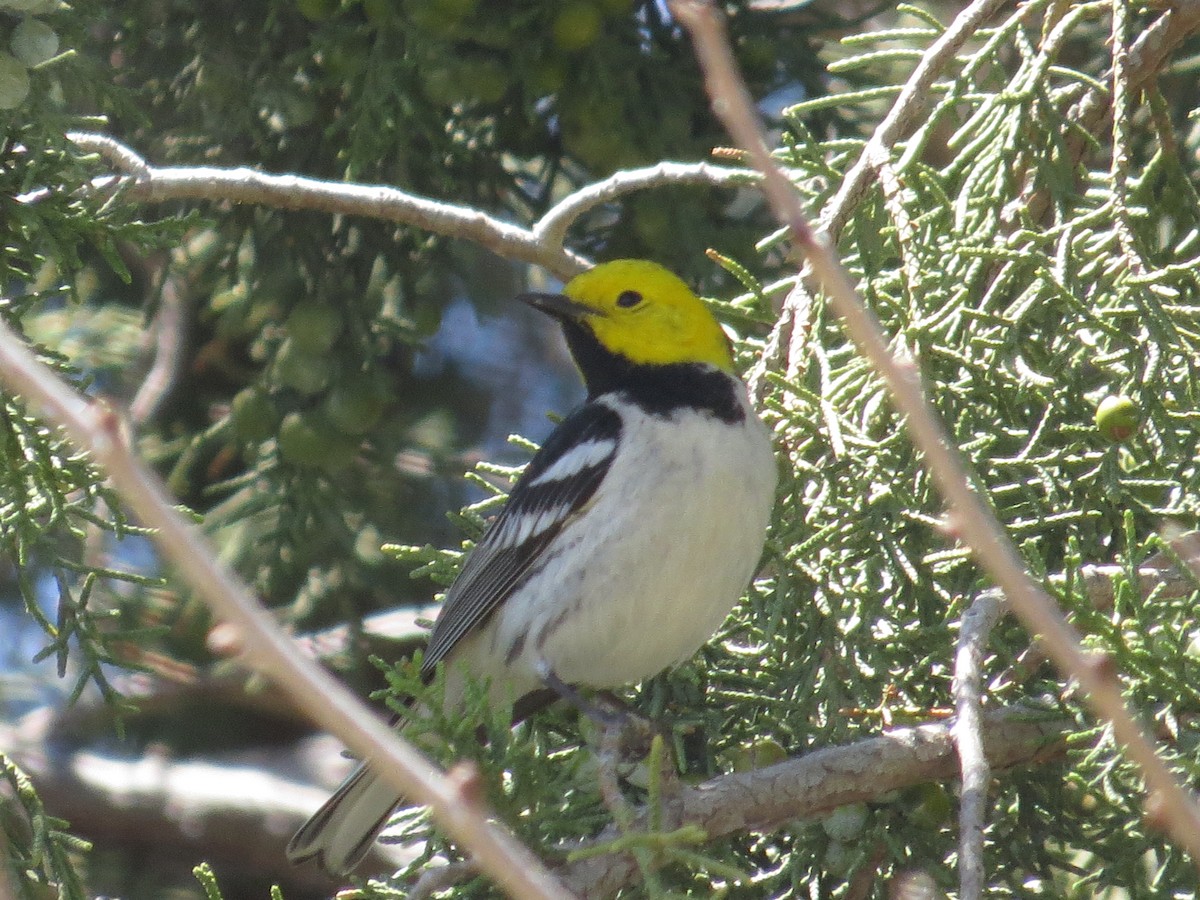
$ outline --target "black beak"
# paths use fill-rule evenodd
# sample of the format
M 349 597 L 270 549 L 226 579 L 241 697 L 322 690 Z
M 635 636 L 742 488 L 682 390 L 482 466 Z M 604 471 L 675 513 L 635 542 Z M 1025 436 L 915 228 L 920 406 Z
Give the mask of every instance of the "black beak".
M 584 305 L 576 302 L 563 294 L 531 292 L 518 295 L 517 299 L 561 321 L 577 321 L 587 316 L 595 314 L 595 311 Z

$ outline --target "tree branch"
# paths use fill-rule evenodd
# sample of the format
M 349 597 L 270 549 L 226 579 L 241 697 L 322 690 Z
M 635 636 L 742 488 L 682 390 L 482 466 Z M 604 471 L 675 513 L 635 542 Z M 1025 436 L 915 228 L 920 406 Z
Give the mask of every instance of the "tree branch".
M 70 133 L 70 140 L 116 164 L 122 174 L 94 178 L 91 189 L 100 192 L 120 191 L 124 200 L 153 203 L 191 199 L 259 205 L 286 210 L 306 210 L 367 217 L 417 227 L 440 235 L 472 241 L 504 257 L 541 266 L 564 280 L 588 267 L 588 260 L 541 236 L 470 207 L 425 198 L 386 186 L 326 181 L 294 175 L 271 175 L 248 168 L 190 167 L 153 167 L 128 147 L 105 135 Z M 33 203 L 46 199 L 52 189 L 42 188 L 15 197 L 18 202 Z
M 957 772 L 951 724 L 938 722 L 893 731 L 845 746 L 826 748 L 763 769 L 720 776 L 696 787 L 685 787 L 665 815 L 678 826 L 697 825 L 704 829 L 710 841 L 746 831 L 768 831 L 792 820 L 809 818 L 847 804 L 877 800 L 889 792 L 923 783 L 951 779 Z M 1061 737 L 1068 726 L 1064 721 L 1034 720 L 1028 712 L 1010 709 L 985 715 L 984 748 L 991 765 L 1000 770 L 1062 753 Z M 580 895 L 591 898 L 611 895 L 634 880 L 639 867 L 631 854 L 619 853 L 584 859 L 566 866 L 559 872 L 566 884 Z M 645 828 L 649 820 L 649 811 L 641 809 L 633 827 Z M 611 826 L 597 841 L 614 839 L 618 833 Z
M 589 260 L 564 248 L 569 227 L 588 211 L 631 192 L 665 186 L 697 185 L 719 187 L 752 185 L 761 179 L 755 172 L 703 163 L 664 162 L 647 168 L 625 171 L 573 192 L 547 211 L 531 229 L 521 228 L 474 209 L 418 196 L 386 186 L 331 182 L 294 175 L 270 175 L 247 168 L 189 167 L 153 167 L 132 149 L 106 135 L 72 132 L 67 135 L 74 143 L 112 163 L 120 174 L 93 179 L 92 190 L 103 192 L 120 191 L 124 200 L 153 203 L 188 199 L 253 204 L 288 210 L 309 210 L 366 217 L 418 227 L 443 236 L 472 241 L 506 258 L 538 265 L 565 280 L 589 267 Z M 42 188 L 17 196 L 17 202 L 36 203 L 46 199 L 51 189 Z
M 185 361 L 185 349 L 189 328 L 189 298 L 182 278 L 175 274 L 169 261 L 163 268 L 159 308 L 151 326 L 154 349 L 152 364 L 129 404 L 129 417 L 135 425 L 144 425 L 157 414 L 171 393 L 183 369 Z
M 651 167 L 618 172 L 606 179 L 584 187 L 570 194 L 546 212 L 532 230 L 535 236 L 553 246 L 562 246 L 571 225 L 590 210 L 632 192 L 656 187 L 694 185 L 725 187 L 752 185 L 761 180 L 756 173 L 742 169 L 717 166 L 705 162 L 695 163 L 662 162 Z

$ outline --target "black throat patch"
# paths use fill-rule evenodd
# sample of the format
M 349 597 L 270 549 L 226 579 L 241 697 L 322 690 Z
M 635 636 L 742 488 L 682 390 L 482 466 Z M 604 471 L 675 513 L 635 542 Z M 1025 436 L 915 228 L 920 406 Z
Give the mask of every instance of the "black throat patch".
M 604 393 L 620 393 L 652 416 L 669 417 L 682 409 L 692 409 L 709 414 L 722 421 L 734 424 L 745 420 L 744 406 L 739 402 L 740 384 L 725 373 L 702 363 L 683 363 L 663 365 L 640 365 L 612 353 L 602 346 L 589 329 L 573 321 L 563 321 L 563 328 L 569 348 L 583 376 L 591 400 Z

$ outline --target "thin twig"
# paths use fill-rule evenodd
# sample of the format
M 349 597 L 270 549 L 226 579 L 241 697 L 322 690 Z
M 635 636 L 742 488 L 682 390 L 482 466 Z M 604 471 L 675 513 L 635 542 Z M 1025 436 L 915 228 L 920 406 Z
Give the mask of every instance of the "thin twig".
M 209 605 L 216 617 L 238 629 L 244 650 L 243 662 L 283 687 L 312 720 L 337 736 L 361 758 L 370 759 L 390 785 L 430 808 L 434 817 L 445 831 L 475 855 L 478 866 L 513 896 L 555 898 L 570 896 L 529 850 L 488 820 L 486 811 L 463 801 L 460 790 L 357 700 L 350 691 L 300 652 L 243 584 L 216 558 L 200 531 L 181 516 L 155 476 L 133 454 L 122 436 L 118 419 L 108 408 L 77 395 L 36 358 L 7 325 L 0 324 L 0 380 L 8 391 L 27 400 L 48 421 L 63 428 L 72 442 L 90 455 L 105 472 L 129 509 L 148 527 L 155 529 L 154 540 L 188 585 Z
M 705 162 L 695 163 L 662 162 L 650 167 L 618 172 L 606 179 L 584 187 L 570 194 L 547 211 L 531 230 L 535 236 L 553 246 L 563 246 L 568 230 L 574 222 L 591 210 L 631 192 L 657 187 L 693 185 L 723 187 L 745 186 L 756 183 L 759 179 L 758 174 L 749 170 L 717 166 Z
M 955 660 L 954 685 L 956 712 L 952 732 L 962 772 L 959 823 L 959 854 L 960 900 L 978 900 L 983 896 L 984 874 L 983 856 L 985 811 L 990 771 L 983 745 L 981 698 L 982 664 L 986 643 L 1003 610 L 1002 597 L 993 589 L 980 595 L 963 614 Z
M 107 135 L 83 132 L 68 132 L 65 137 L 85 151 L 94 152 L 114 165 L 120 172 L 140 178 L 148 176 L 152 170 L 146 159 L 129 147 Z
M 170 394 L 183 369 L 185 348 L 188 330 L 188 302 L 181 278 L 168 263 L 163 275 L 159 306 L 152 325 L 154 340 L 154 356 L 151 366 L 129 405 L 129 417 L 134 425 L 144 425 L 156 415 Z
M 1131 95 L 1129 80 L 1128 11 L 1125 0 L 1113 0 L 1112 7 L 1112 146 L 1110 171 L 1114 209 L 1113 221 L 1121 251 L 1131 272 L 1136 275 L 1145 275 L 1147 269 L 1138 247 L 1128 206 L 1129 146 L 1129 123 Z
M 724 22 L 713 3 L 700 0 L 673 0 L 671 7 L 678 19 L 690 31 L 713 105 L 733 139 L 748 152 L 754 166 L 762 172 L 770 206 L 806 260 L 813 277 L 839 315 L 848 334 L 885 381 L 931 476 L 947 502 L 956 531 L 999 587 L 1028 630 L 1041 636 L 1051 659 L 1062 672 L 1077 679 L 1096 713 L 1111 723 L 1118 744 L 1142 772 L 1148 792 L 1161 802 L 1162 820 L 1173 838 L 1200 866 L 1200 805 L 1158 754 L 1153 740 L 1126 706 L 1111 657 L 1083 650 L 1078 634 L 1045 591 L 1034 582 L 1004 530 L 972 486 L 964 462 L 929 401 L 915 365 L 892 354 L 877 319 L 860 300 L 850 276 L 826 240 L 809 225 L 797 193 L 766 149 L 759 121 L 725 35 Z

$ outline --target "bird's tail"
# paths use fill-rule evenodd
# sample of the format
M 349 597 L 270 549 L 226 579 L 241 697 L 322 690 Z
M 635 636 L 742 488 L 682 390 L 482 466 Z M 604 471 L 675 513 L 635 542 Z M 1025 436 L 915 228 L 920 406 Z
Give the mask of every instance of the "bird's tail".
M 287 856 L 294 865 L 314 858 L 320 867 L 335 875 L 346 874 L 357 866 L 371 849 L 376 838 L 387 824 L 392 810 L 404 800 L 397 791 L 360 763 L 324 804 L 299 830 L 288 844 Z

